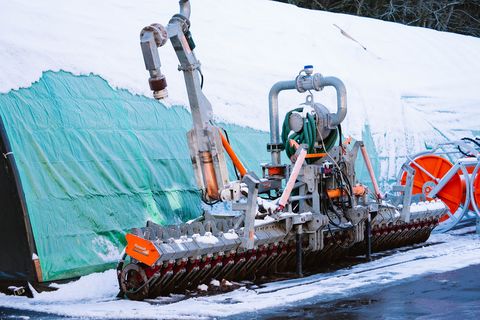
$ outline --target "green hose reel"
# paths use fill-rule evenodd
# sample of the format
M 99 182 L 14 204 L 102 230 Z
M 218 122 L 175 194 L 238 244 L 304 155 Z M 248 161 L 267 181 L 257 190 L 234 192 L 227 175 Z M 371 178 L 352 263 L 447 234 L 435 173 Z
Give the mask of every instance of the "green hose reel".
M 326 151 L 321 144 L 320 147 L 315 150 L 315 143 L 317 140 L 317 124 L 314 115 L 309 112 L 307 112 L 305 117 L 303 117 L 303 125 L 301 130 L 297 132 L 293 131 L 290 127 L 290 117 L 294 112 L 301 113 L 304 111 L 304 107 L 299 107 L 288 112 L 285 117 L 283 124 L 281 137 L 285 148 L 286 153 L 289 158 L 296 153 L 296 148 L 290 145 L 289 141 L 293 140 L 300 144 L 304 144 L 307 145 L 307 154 L 328 152 L 336 143 L 338 136 L 338 130 L 334 129 L 323 141 Z

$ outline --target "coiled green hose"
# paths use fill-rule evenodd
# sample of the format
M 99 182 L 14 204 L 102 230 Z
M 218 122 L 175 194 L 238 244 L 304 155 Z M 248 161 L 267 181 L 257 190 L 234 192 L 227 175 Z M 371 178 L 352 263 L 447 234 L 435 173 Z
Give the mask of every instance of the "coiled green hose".
M 314 145 L 317 139 L 316 121 L 312 114 L 308 113 L 306 118 L 304 118 L 303 129 L 299 132 L 293 132 L 290 127 L 289 122 L 290 115 L 294 112 L 303 112 L 303 108 L 299 107 L 288 112 L 285 117 L 282 128 L 282 132 L 281 136 L 285 149 L 286 153 L 289 158 L 294 155 L 296 151 L 294 147 L 290 146 L 289 140 L 293 140 L 300 144 L 304 144 L 308 146 L 307 153 L 315 153 Z M 335 129 L 324 139 L 324 143 L 327 150 L 323 150 L 323 145 L 319 152 L 325 152 L 330 150 L 334 145 L 337 139 L 338 135 L 337 129 Z

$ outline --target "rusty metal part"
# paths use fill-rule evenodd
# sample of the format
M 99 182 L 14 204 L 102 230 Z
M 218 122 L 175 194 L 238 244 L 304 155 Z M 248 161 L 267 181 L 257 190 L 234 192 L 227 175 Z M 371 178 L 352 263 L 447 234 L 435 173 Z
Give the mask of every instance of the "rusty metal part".
M 220 199 L 220 197 L 213 161 L 211 153 L 208 151 L 200 152 L 201 163 L 202 163 L 205 182 L 207 195 L 210 200 L 216 200 Z
M 121 288 L 123 292 L 129 299 L 134 300 L 143 300 L 148 297 L 149 291 L 149 282 L 146 274 L 144 269 L 141 265 L 132 263 L 126 266 L 122 271 L 120 275 L 120 282 Z

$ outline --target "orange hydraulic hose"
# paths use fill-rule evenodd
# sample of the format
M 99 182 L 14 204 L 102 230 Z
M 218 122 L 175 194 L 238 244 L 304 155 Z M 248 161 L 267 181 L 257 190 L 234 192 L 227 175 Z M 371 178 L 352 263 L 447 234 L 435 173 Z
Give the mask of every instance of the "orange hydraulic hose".
M 371 162 L 365 146 L 362 143 L 361 147 L 361 151 L 368 171 L 374 188 L 375 193 L 378 199 L 382 199 L 383 198 L 379 189 L 379 187 L 376 180 Z
M 239 159 L 230 145 L 228 141 L 220 130 L 219 129 L 219 133 L 220 135 L 222 140 L 222 144 L 232 161 L 234 165 L 237 169 L 239 172 L 241 177 L 243 177 L 247 172 L 246 168 L 243 165 Z
M 366 187 L 360 184 L 358 184 L 353 187 L 353 192 L 355 196 L 364 196 L 367 192 Z
M 307 154 L 306 157 L 307 159 L 316 158 L 321 158 L 328 154 L 326 153 L 313 153 L 311 154 Z M 292 139 L 289 141 L 290 145 L 296 149 L 298 149 L 300 147 L 299 143 Z
M 335 189 L 331 189 L 327 190 L 327 195 L 328 193 L 329 198 L 337 198 L 343 195 L 346 195 L 345 191 L 339 188 Z M 353 190 L 353 194 L 356 196 L 362 196 L 366 194 L 366 190 L 364 186 L 360 185 L 357 185 L 352 188 Z
M 307 154 L 306 157 L 307 159 L 316 158 L 321 158 L 327 155 L 326 153 L 315 153 L 311 154 Z
M 330 189 L 332 190 L 327 190 L 328 197 L 332 199 L 334 198 L 338 198 L 344 193 L 343 190 L 339 189 Z

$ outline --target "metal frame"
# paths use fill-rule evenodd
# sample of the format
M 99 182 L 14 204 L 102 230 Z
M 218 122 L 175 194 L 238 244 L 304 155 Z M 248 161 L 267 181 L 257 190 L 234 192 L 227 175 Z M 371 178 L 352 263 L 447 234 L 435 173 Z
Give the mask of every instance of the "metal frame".
M 457 140 L 438 144 L 433 149 L 406 156 L 407 160 L 403 165 L 396 180 L 401 181 L 403 174 L 407 171 L 407 182 L 405 186 L 403 202 L 405 211 L 406 204 L 410 204 L 412 196 L 412 180 L 409 184 L 409 177 L 413 179 L 413 175 L 407 169 L 413 163 L 417 168 L 435 181 L 436 185 L 428 195 L 429 198 L 435 198 L 436 196 L 455 175 L 459 171 L 461 171 L 465 180 L 465 199 L 456 212 L 452 213 L 446 210 L 450 218 L 443 222 L 434 230 L 437 232 L 446 232 L 452 229 L 462 222 L 473 219 L 480 219 L 480 210 L 474 199 L 474 186 L 475 176 L 480 172 L 480 151 L 474 148 L 462 140 Z M 452 161 L 452 155 L 459 154 L 459 147 L 471 153 L 473 157 L 462 157 L 457 159 L 451 169 L 440 179 L 431 175 L 428 171 L 414 160 L 419 157 L 431 154 L 440 155 L 445 155 Z M 467 168 L 475 167 L 471 175 L 470 175 Z M 468 210 L 471 203 L 474 211 Z M 409 190 L 406 189 L 410 186 Z
M 28 244 L 28 248 L 30 255 L 33 280 L 39 282 L 43 282 L 42 271 L 38 257 L 34 259 L 37 254 L 36 242 L 33 231 L 28 210 L 25 194 L 21 180 L 16 158 L 11 146 L 2 117 L 0 117 L 0 138 L 3 142 L 3 146 L 5 150 L 5 153 L 1 152 L 0 156 L 4 157 L 5 160 L 11 169 L 21 207 L 22 219 L 24 223 L 26 239 Z

